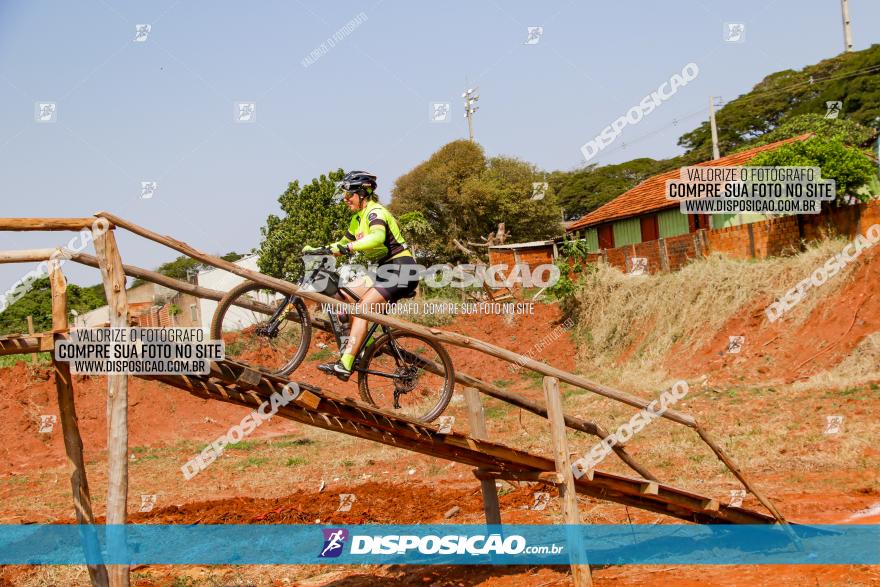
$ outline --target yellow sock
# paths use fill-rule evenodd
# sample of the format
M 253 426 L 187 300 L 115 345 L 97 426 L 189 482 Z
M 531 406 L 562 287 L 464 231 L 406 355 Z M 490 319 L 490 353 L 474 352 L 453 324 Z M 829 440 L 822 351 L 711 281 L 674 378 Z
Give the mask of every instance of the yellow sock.
M 355 358 L 353 354 L 345 353 L 341 356 L 340 362 L 347 370 L 351 370 Z

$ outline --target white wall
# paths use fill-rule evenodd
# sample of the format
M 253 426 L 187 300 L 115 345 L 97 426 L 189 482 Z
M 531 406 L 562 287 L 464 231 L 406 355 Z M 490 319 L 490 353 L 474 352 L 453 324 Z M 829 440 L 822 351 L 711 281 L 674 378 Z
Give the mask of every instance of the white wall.
M 200 286 L 226 292 L 242 282 L 244 278 L 221 269 L 216 268 L 200 272 L 198 276 L 198 282 Z M 252 312 L 241 308 L 234 307 L 227 311 L 225 322 L 227 327 L 233 323 L 237 323 L 240 328 L 254 323 L 255 317 Z M 203 328 L 209 328 L 212 318 L 217 306 L 217 301 L 201 298 L 199 302 Z M 259 271 L 257 264 L 259 256 L 255 254 L 242 258 L 234 263 L 239 266 L 250 270 Z M 267 301 L 266 294 L 262 294 L 258 297 L 263 301 Z

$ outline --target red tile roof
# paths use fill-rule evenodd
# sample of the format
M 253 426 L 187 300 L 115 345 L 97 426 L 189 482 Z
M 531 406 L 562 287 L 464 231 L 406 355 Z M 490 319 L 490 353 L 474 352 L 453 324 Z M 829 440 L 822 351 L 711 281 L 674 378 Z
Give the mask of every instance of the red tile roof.
M 666 200 L 666 181 L 680 178 L 680 168 L 650 177 L 636 186 L 576 221 L 566 228 L 567 232 L 578 230 L 606 222 L 640 215 L 679 206 L 678 202 Z M 744 164 L 759 153 L 776 149 L 785 144 L 810 138 L 812 133 L 802 135 L 749 149 L 717 159 L 695 164 L 698 166 L 735 166 Z

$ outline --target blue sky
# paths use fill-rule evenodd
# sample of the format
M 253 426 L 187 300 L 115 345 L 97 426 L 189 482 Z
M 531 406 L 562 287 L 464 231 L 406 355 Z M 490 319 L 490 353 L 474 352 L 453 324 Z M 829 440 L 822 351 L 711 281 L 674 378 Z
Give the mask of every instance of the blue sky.
M 479 86 L 481 98 L 475 120 L 476 137 L 489 154 L 515 155 L 548 170 L 574 168 L 584 163 L 579 147 L 690 61 L 699 64 L 700 76 L 636 125 L 629 127 L 594 163 L 613 163 L 641 156 L 666 157 L 678 153 L 677 137 L 703 121 L 710 94 L 730 99 L 746 91 L 770 72 L 807 65 L 840 53 L 843 46 L 839 0 L 709 0 L 549 2 L 462 1 L 434 3 L 381 0 L 354 2 L 110 1 L 0 0 L 0 188 L 3 216 L 83 216 L 104 208 L 210 252 L 245 251 L 258 244 L 260 227 L 290 180 L 306 181 L 332 168 L 365 168 L 378 174 L 385 201 L 395 179 L 447 142 L 468 136 L 460 95 L 467 86 Z M 856 50 L 879 41 L 880 4 L 876 0 L 850 0 Z M 118 237 L 125 262 L 150 268 L 174 257 L 173 252 L 123 233 Z M 64 245 L 72 235 L 0 233 L 0 249 Z M 361 12 L 367 18 L 307 68 L 301 60 Z M 234 118 L 236 101 L 256 103 L 256 122 L 239 124 Z M 0 266 L 0 291 L 10 287 L 30 267 Z M 451 102 L 450 123 L 433 123 L 429 117 L 431 102 Z M 725 22 L 746 23 L 744 43 L 724 42 Z M 57 122 L 35 122 L 37 102 L 57 103 Z M 99 281 L 94 269 L 70 267 L 72 281 L 87 284 Z M 538 44 L 525 44 L 528 26 L 545 27 Z M 141 181 L 159 182 L 153 198 L 141 199 Z M 136 24 L 152 25 L 145 42 L 134 42 Z

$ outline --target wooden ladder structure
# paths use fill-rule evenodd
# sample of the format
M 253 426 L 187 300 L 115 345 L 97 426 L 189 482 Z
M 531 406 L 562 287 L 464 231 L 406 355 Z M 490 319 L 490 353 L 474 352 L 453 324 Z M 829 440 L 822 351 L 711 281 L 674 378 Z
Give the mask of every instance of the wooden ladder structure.
M 442 432 L 438 427 L 402 417 L 355 400 L 341 400 L 315 386 L 300 382 L 301 394 L 291 403 L 279 409 L 278 415 L 305 424 L 472 466 L 482 488 L 487 524 L 501 523 L 495 480 L 502 479 L 540 483 L 558 487 L 566 524 L 580 524 L 576 493 L 698 523 L 759 524 L 788 523 L 774 506 L 751 482 L 694 417 L 668 408 L 661 417 L 694 430 L 737 479 L 768 509 L 770 515 L 720 503 L 715 499 L 664 484 L 620 445 L 613 446 L 614 453 L 638 475 L 634 478 L 595 470 L 574 480 L 565 430 L 578 430 L 602 439 L 610 435 L 600 424 L 564 414 L 557 382 L 561 381 L 638 409 L 646 409 L 650 401 L 541 363 L 485 341 L 434 328 L 429 328 L 352 306 L 348 309 L 373 322 L 500 359 L 544 375 L 545 404 L 538 403 L 464 373 L 456 372 L 455 381 L 463 388 L 468 410 L 469 432 Z M 60 264 L 68 259 L 100 269 L 110 311 L 110 327 L 128 327 L 129 320 L 125 290 L 125 277 L 136 277 L 206 299 L 220 300 L 225 293 L 177 280 L 142 268 L 123 264 L 113 233 L 118 227 L 281 293 L 294 294 L 321 304 L 339 304 L 337 299 L 301 290 L 294 284 L 241 267 L 103 211 L 89 218 L 0 218 L 0 231 L 78 231 L 92 236 L 96 256 L 64 248 L 0 251 L 0 263 L 46 263 L 52 289 L 53 332 L 1 336 L 0 355 L 52 352 L 55 342 L 68 336 L 66 284 Z M 213 361 L 209 375 L 138 376 L 159 381 L 197 396 L 255 408 L 290 381 L 234 360 Z M 127 523 L 128 460 L 128 375 L 108 375 L 108 471 L 107 524 Z M 489 440 L 479 399 L 482 393 L 548 419 L 552 459 Z M 53 359 L 60 415 L 78 524 L 95 524 L 74 403 L 69 364 Z M 129 585 L 128 567 L 117 565 L 88 567 L 93 585 Z M 591 585 L 589 567 L 582 548 L 570 543 L 572 575 L 576 585 Z M 240 301 L 240 305 L 259 311 L 272 311 L 258 303 Z M 95 549 L 96 543 L 86 540 L 85 549 Z M 313 326 L 327 328 L 317 318 Z

